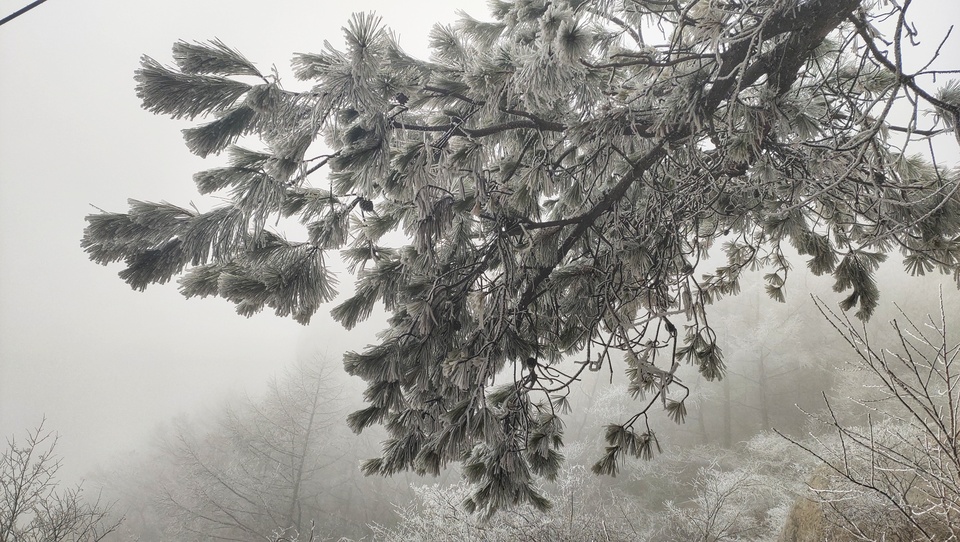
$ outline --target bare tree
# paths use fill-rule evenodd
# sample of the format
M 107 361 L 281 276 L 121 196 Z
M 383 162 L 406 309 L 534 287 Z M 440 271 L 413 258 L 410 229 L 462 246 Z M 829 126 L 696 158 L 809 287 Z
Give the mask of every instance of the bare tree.
M 85 498 L 81 485 L 59 491 L 57 474 L 62 462 L 55 452 L 59 436 L 44 430 L 44 419 L 35 430 L 29 432 L 21 445 L 12 437 L 8 439 L 0 461 L 0 542 L 56 542 L 60 541 L 93 542 L 101 540 L 116 529 L 123 520 L 110 517 L 110 507 L 102 504 L 99 497 L 91 501 Z
M 184 540 L 230 540 L 307 541 L 331 532 L 360 534 L 369 520 L 367 506 L 383 492 L 374 483 L 357 485 L 362 475 L 355 460 L 358 449 L 372 450 L 372 445 L 361 445 L 342 422 L 344 405 L 339 398 L 339 385 L 321 363 L 300 363 L 281 378 L 272 381 L 264 397 L 240 399 L 223 410 L 211 426 L 181 420 L 164 440 L 165 450 L 159 456 L 163 471 L 157 483 L 157 507 L 169 520 L 163 522 L 164 536 Z M 379 508 L 389 513 L 385 499 Z
M 900 317 L 890 322 L 894 333 L 888 337 L 893 346 L 882 346 L 869 337 L 866 330 L 841 317 L 817 300 L 817 307 L 856 353 L 855 365 L 865 372 L 868 395 L 855 402 L 863 423 L 858 425 L 844 418 L 838 407 L 827 399 L 827 414 L 817 418 L 832 429 L 835 439 L 817 438 L 813 444 L 794 442 L 812 454 L 828 468 L 829 479 L 814 488 L 823 507 L 824 518 L 840 536 L 856 540 L 872 540 L 878 537 L 931 540 L 956 540 L 960 535 L 960 367 L 957 363 L 960 347 L 956 340 L 948 337 L 947 320 L 941 295 L 939 314 L 916 322 L 900 309 Z

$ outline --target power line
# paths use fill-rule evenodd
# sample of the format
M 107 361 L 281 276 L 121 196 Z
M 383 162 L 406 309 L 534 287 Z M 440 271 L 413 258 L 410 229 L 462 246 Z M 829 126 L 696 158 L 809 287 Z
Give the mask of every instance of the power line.
M 0 20 L 0 26 L 15 18 L 45 2 L 47 0 L 37 0 L 32 3 L 19 10 L 8 16 Z

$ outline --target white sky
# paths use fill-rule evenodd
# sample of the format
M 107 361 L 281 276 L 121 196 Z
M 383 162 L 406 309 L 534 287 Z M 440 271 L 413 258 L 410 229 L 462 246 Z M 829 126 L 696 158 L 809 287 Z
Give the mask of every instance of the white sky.
M 188 153 L 178 131 L 188 125 L 142 111 L 134 91 L 133 74 L 142 53 L 169 64 L 171 46 L 177 39 L 204 40 L 217 37 L 265 68 L 276 63 L 289 88 L 299 88 L 287 69 L 293 52 L 320 51 L 325 40 L 342 45 L 340 28 L 354 11 L 376 10 L 398 33 L 407 52 L 424 57 L 427 31 L 435 21 L 452 22 L 456 6 L 479 18 L 487 18 L 484 0 L 390 2 L 386 0 L 325 1 L 277 0 L 268 3 L 245 0 L 51 0 L 0 28 L 0 436 L 20 435 L 46 415 L 49 429 L 59 430 L 68 475 L 74 476 L 146 439 L 157 423 L 217 400 L 229 390 L 261 388 L 266 379 L 300 356 L 322 347 L 335 359 L 345 350 L 362 348 L 382 326 L 375 322 L 346 333 L 321 310 L 308 329 L 268 312 L 247 320 L 235 314 L 232 304 L 219 299 L 183 300 L 173 284 L 149 287 L 146 293 L 136 293 L 115 276 L 120 267 L 103 268 L 90 262 L 79 246 L 85 215 L 95 211 L 90 204 L 112 211 L 125 211 L 127 197 L 185 205 L 199 200 L 191 177 L 194 172 L 221 164 L 216 158 L 203 161 Z M 955 0 L 916 2 L 937 12 L 928 36 L 941 36 L 947 24 L 960 21 L 960 4 Z M 15 11 L 31 0 L 0 0 L 0 17 Z M 956 58 L 956 38 L 945 52 Z
M 194 172 L 221 164 L 216 157 L 204 161 L 188 153 L 179 131 L 188 125 L 143 112 L 134 91 L 133 74 L 142 53 L 171 64 L 170 47 L 177 40 L 205 40 L 217 37 L 266 69 L 276 63 L 288 89 L 304 88 L 288 74 L 292 53 L 320 51 L 324 40 L 342 46 L 342 28 L 352 12 L 376 10 L 395 31 L 408 53 L 425 56 L 428 30 L 435 21 L 453 22 L 457 5 L 478 18 L 486 18 L 485 2 L 479 0 L 395 2 L 383 0 L 324 1 L 278 0 L 267 2 L 228 0 L 51 0 L 0 27 L 0 393 L 0 437 L 20 436 L 47 415 L 47 428 L 59 431 L 67 476 L 76 476 L 114 452 L 133 447 L 148 437 L 157 423 L 216 400 L 232 389 L 257 389 L 290 362 L 319 348 L 327 350 L 337 365 L 343 350 L 362 348 L 382 326 L 375 323 L 346 332 L 321 310 L 308 328 L 269 313 L 246 319 L 236 315 L 232 304 L 221 299 L 184 300 L 172 282 L 138 294 L 116 276 L 120 266 L 105 268 L 89 262 L 79 243 L 92 204 L 109 211 L 127 211 L 126 198 L 187 204 L 199 200 L 191 177 Z M 0 0 L 0 18 L 28 4 L 30 0 Z

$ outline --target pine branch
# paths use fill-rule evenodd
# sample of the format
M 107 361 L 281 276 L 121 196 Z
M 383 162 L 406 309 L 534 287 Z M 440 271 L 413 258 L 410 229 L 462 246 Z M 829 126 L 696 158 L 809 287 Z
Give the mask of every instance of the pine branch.
M 214 74 L 227 76 L 234 75 L 249 75 L 263 79 L 263 76 L 252 63 L 236 51 L 228 47 L 217 38 L 206 43 L 179 41 L 173 45 L 173 57 L 182 72 L 186 74 Z
M 142 99 L 144 108 L 154 113 L 166 114 L 175 119 L 185 118 L 192 119 L 202 115 L 224 111 L 230 108 L 252 87 L 248 84 L 222 77 L 186 74 L 177 72 L 164 66 L 146 55 L 141 60 L 141 68 L 137 70 L 135 78 L 137 82 L 137 95 Z

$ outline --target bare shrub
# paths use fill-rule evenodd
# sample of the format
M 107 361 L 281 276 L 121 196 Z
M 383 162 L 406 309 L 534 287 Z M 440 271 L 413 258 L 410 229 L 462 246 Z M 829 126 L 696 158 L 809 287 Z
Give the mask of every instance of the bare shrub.
M 20 444 L 14 437 L 9 438 L 0 460 L 0 542 L 93 542 L 101 540 L 118 527 L 122 519 L 111 518 L 110 507 L 102 504 L 99 498 L 87 500 L 81 485 L 61 490 L 57 476 L 62 460 L 54 453 L 59 438 L 56 434 L 44 430 L 44 421 L 37 428 L 27 433 L 26 439 Z

